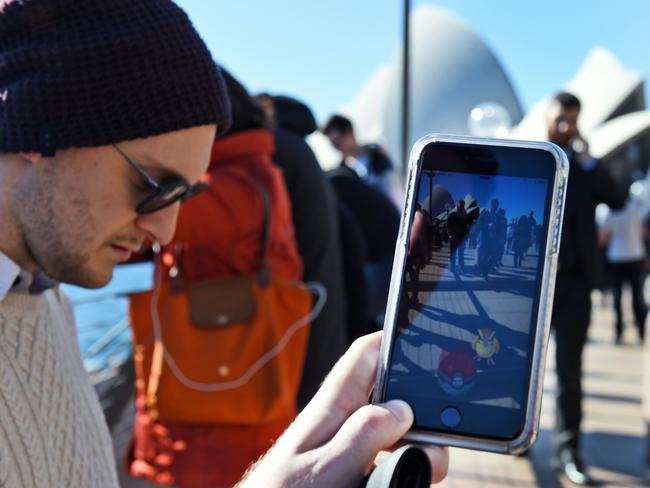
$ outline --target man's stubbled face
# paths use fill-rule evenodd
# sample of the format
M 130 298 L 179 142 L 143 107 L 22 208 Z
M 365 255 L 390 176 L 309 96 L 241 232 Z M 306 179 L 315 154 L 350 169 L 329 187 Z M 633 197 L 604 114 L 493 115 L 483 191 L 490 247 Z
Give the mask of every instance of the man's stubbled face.
M 110 281 L 115 265 L 126 260 L 147 240 L 165 243 L 173 237 L 179 202 L 153 214 L 139 215 L 135 212 L 136 205 L 151 189 L 145 185 L 141 177 L 112 146 L 58 151 L 56 157 L 40 160 L 32 165 L 15 187 L 12 196 L 14 218 L 19 224 L 26 251 L 37 267 L 56 280 L 90 288 L 101 287 Z M 207 168 L 215 129 L 213 125 L 193 128 L 153 137 L 125 142 L 118 145 L 157 181 L 172 175 L 181 177 L 192 183 L 197 181 Z
M 58 167 L 63 163 L 57 161 L 49 161 L 42 171 L 21 182 L 15 193 L 17 219 L 21 222 L 26 246 L 31 256 L 42 270 L 59 280 L 91 287 L 100 286 L 112 277 L 112 269 L 107 277 L 108 268 L 104 266 L 102 272 L 96 267 L 88 268 L 94 238 L 98 233 L 98 223 L 90 215 L 92 206 L 87 193 L 71 187 L 64 171 Z M 76 190 L 80 194 L 76 196 L 71 193 Z

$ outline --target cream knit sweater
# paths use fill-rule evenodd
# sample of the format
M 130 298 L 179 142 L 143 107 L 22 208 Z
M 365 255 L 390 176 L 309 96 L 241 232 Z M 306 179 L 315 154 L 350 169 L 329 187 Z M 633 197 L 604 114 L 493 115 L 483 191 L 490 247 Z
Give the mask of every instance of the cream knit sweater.
M 74 318 L 70 303 L 63 293 L 56 288 L 37 295 L 9 293 L 0 303 L 0 487 L 13 488 L 114 488 L 118 486 L 111 440 L 99 402 L 83 366 L 75 332 Z

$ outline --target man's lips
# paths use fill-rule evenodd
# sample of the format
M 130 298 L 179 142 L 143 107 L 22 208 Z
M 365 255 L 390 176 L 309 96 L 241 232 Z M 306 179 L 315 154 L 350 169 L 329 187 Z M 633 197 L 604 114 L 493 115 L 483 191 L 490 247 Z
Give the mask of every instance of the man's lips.
M 123 246 L 115 244 L 111 244 L 110 247 L 118 257 L 119 261 L 126 261 L 130 259 L 131 255 L 139 249 L 139 245 L 137 249 L 136 249 Z

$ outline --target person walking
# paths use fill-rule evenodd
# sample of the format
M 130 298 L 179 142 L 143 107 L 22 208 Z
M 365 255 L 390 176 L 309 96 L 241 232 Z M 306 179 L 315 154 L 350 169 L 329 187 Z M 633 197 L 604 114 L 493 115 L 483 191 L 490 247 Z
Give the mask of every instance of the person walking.
M 496 215 L 495 228 L 495 266 L 498 268 L 503 266 L 503 257 L 506 246 L 508 223 L 507 225 L 506 210 L 499 208 Z
M 517 223 L 514 232 L 513 244 L 514 264 L 514 268 L 521 268 L 526 250 L 528 249 L 530 241 L 530 228 L 527 217 L 522 214 Z
M 615 211 L 606 208 L 605 213 L 600 215 L 599 226 L 601 242 L 606 242 L 607 248 L 607 260 L 612 268 L 614 304 L 616 313 L 615 336 L 615 343 L 619 345 L 622 341 L 623 329 L 623 317 L 622 304 L 623 286 L 629 283 L 632 293 L 632 301 L 635 323 L 638 333 L 639 340 L 642 344 L 645 336 L 645 325 L 648 309 L 644 296 L 643 287 L 645 280 L 645 266 L 646 250 L 644 240 L 644 227 L 650 208 L 650 171 L 644 180 L 644 190 L 639 194 L 631 194 L 623 209 Z
M 514 235 L 516 224 L 516 219 L 512 218 L 510 222 L 507 227 L 506 241 L 506 252 L 508 253 L 512 251 L 513 245 Z
M 603 274 L 600 263 L 595 217 L 596 204 L 603 202 L 614 209 L 622 208 L 626 199 L 626 191 L 617 184 L 603 166 L 588 154 L 585 141 L 581 138 L 576 126 L 582 105 L 576 96 L 563 91 L 555 96 L 546 113 L 548 140 L 560 146 L 567 155 L 570 165 L 551 324 L 555 330 L 556 349 L 557 395 L 555 449 L 553 465 L 560 470 L 575 484 L 588 485 L 593 483 L 580 452 L 580 429 L 582 417 L 582 354 L 590 322 L 591 302 L 591 290 L 602 282 Z
M 465 208 L 465 204 L 464 200 L 460 199 L 453 210 L 449 212 L 447 220 L 447 226 L 449 237 L 451 258 L 450 259 L 450 269 L 453 273 L 457 273 L 457 263 L 460 273 L 466 273 L 464 257 L 466 244 L 465 240 L 468 233 L 468 217 Z
M 477 229 L 478 237 L 478 246 L 476 267 L 475 274 L 485 279 L 487 279 L 490 269 L 490 259 L 493 242 L 491 237 L 490 212 L 486 209 L 481 210 L 481 211 L 477 221 L 474 227 Z

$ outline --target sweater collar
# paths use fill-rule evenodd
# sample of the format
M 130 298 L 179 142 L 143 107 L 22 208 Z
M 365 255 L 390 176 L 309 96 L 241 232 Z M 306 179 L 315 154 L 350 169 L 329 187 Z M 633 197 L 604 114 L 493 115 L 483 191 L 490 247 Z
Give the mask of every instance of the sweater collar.
M 229 161 L 236 160 L 249 156 L 265 155 L 271 157 L 275 151 L 275 147 L 272 132 L 265 129 L 251 129 L 228 135 L 215 141 L 212 148 L 210 168 L 226 163 Z

